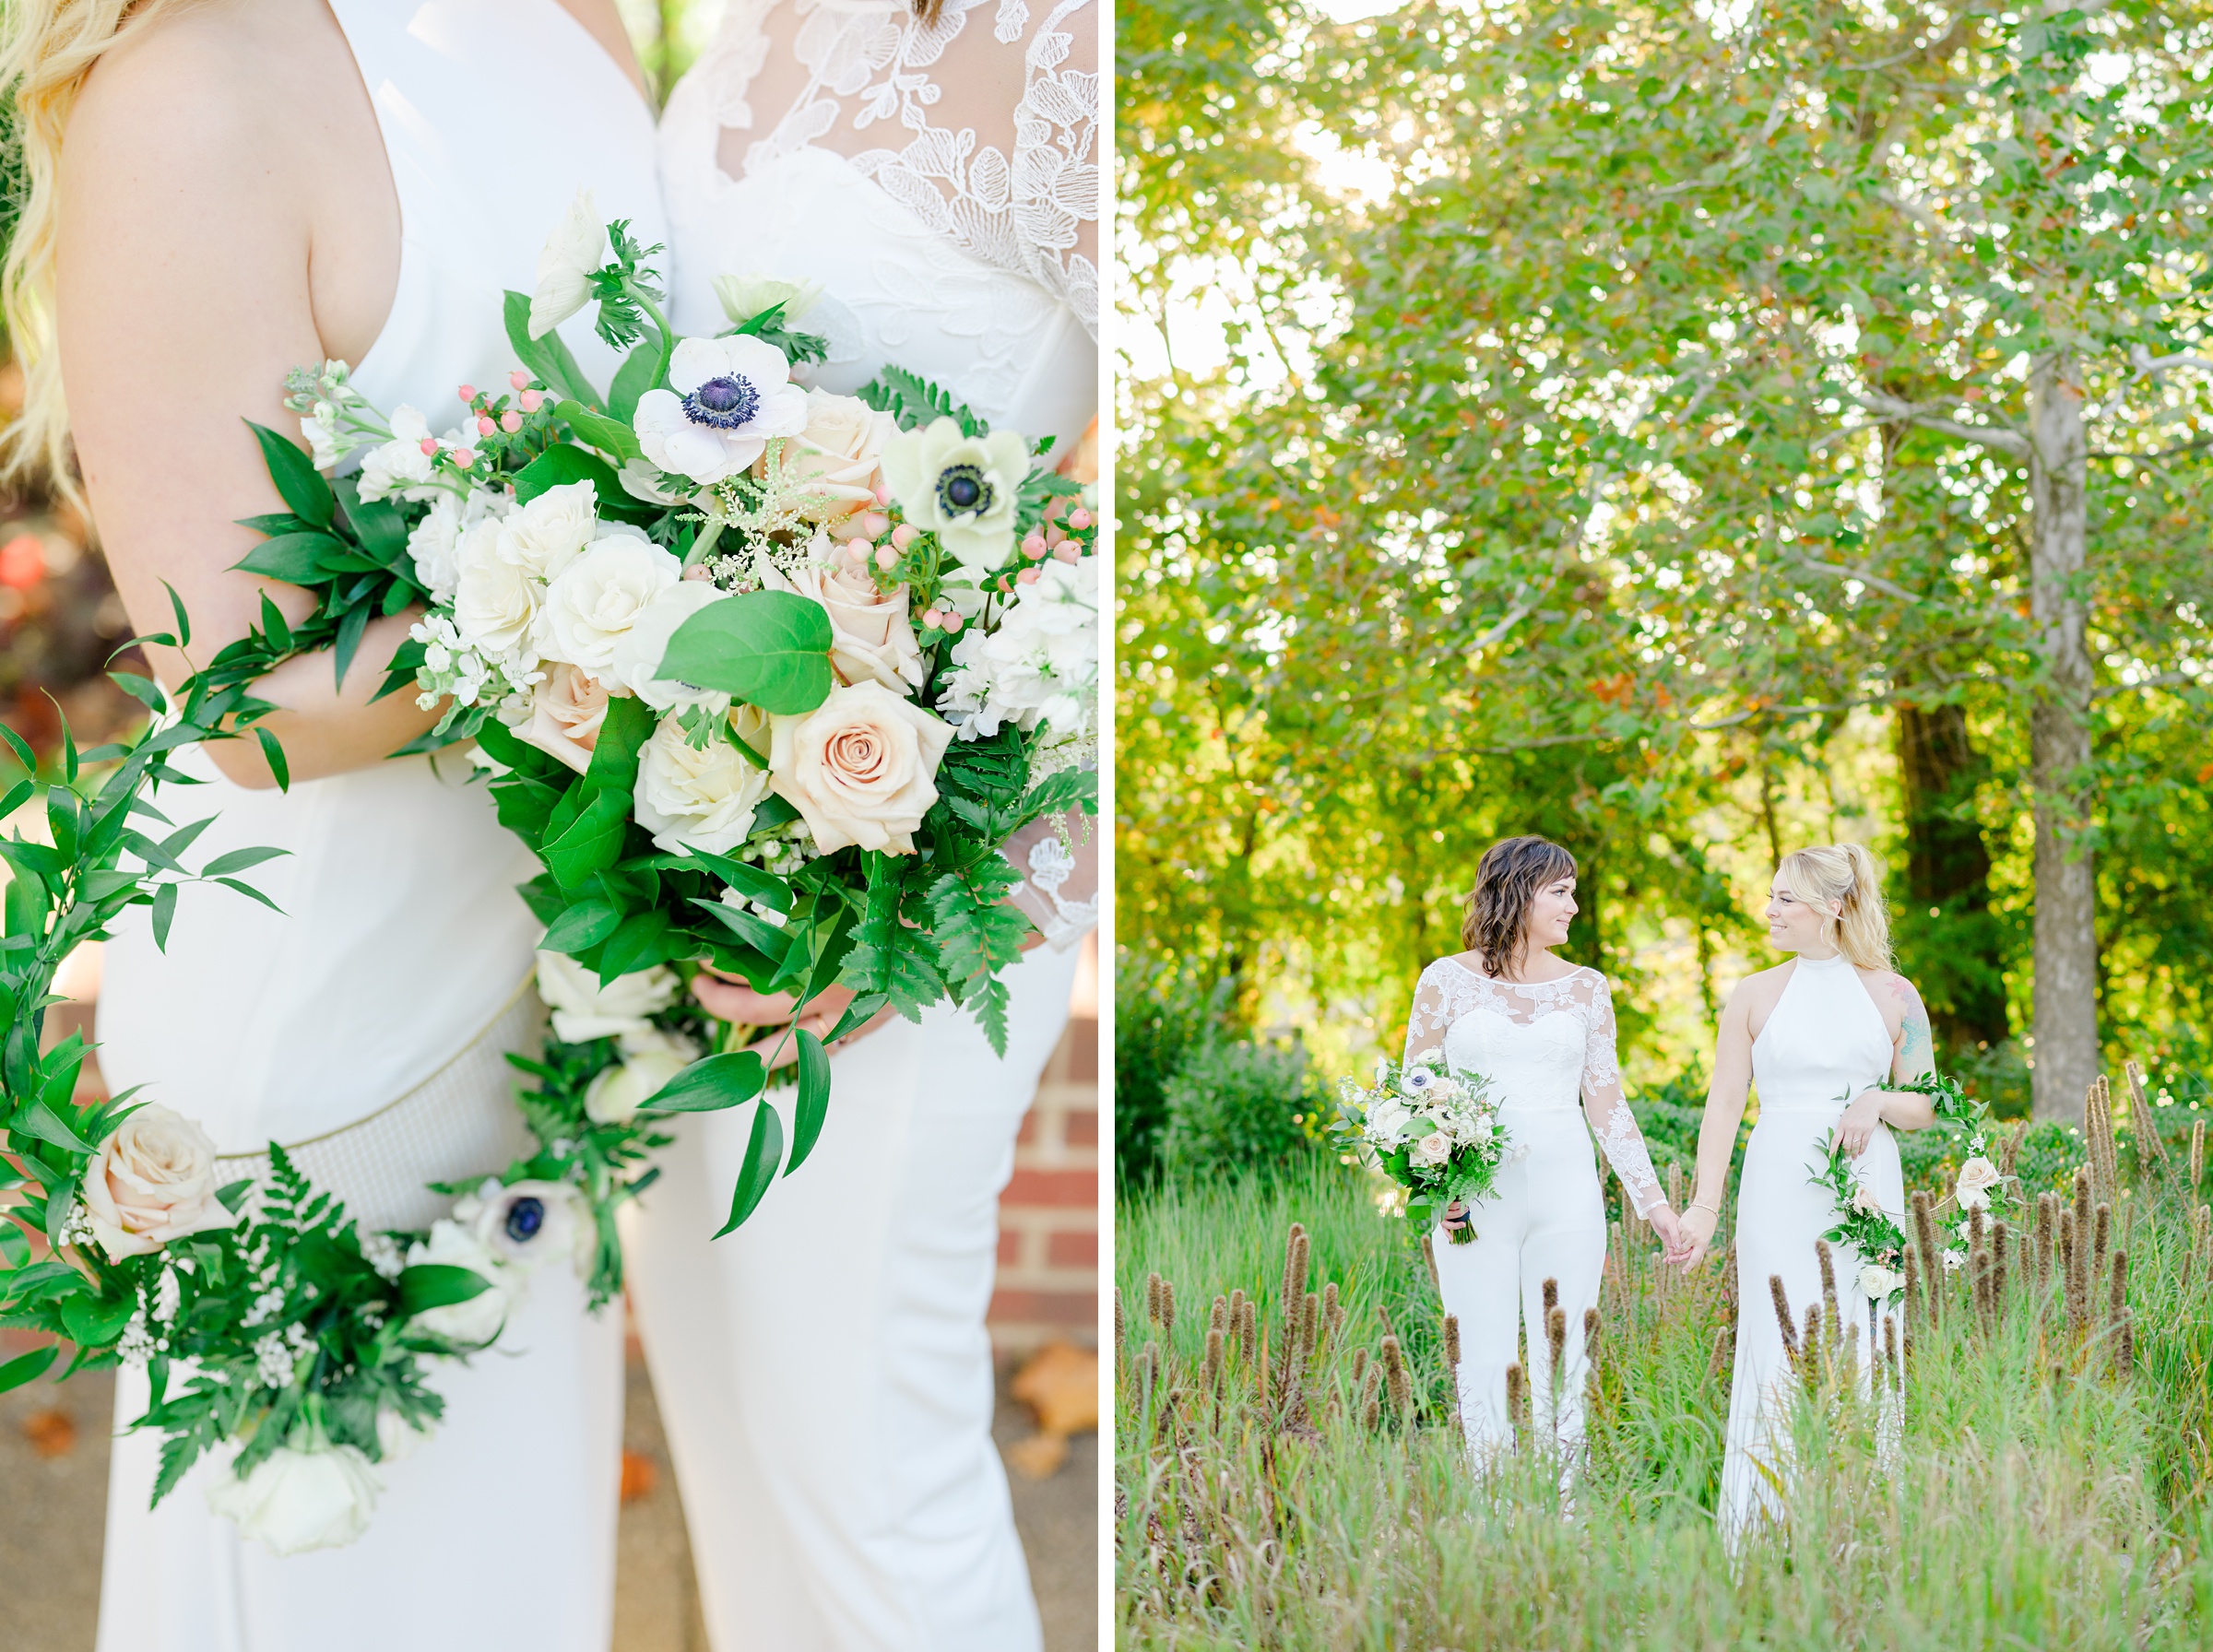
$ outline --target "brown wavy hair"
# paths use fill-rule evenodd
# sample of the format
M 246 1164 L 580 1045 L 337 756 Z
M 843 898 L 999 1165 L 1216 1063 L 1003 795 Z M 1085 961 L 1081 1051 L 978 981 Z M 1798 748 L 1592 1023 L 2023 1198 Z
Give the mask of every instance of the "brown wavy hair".
M 1485 852 L 1479 863 L 1475 886 L 1468 898 L 1462 931 L 1463 946 L 1479 953 L 1486 974 L 1502 976 L 1524 942 L 1523 931 L 1532 899 L 1537 891 L 1560 878 L 1577 875 L 1575 857 L 1562 846 L 1538 836 L 1525 835 L 1502 840 Z

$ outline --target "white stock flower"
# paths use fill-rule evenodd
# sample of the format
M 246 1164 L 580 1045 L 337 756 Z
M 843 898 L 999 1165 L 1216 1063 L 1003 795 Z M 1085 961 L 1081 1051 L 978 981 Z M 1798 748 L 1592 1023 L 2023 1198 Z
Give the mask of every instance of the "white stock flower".
M 598 1038 L 626 1036 L 651 1029 L 650 1016 L 669 1007 L 681 985 L 675 973 L 662 966 L 620 975 L 602 988 L 596 974 L 562 953 L 541 950 L 537 954 L 537 981 L 540 998 L 551 1009 L 554 1036 L 565 1043 L 581 1043 Z
M 923 531 L 935 534 L 947 554 L 967 568 L 988 571 L 1003 566 L 1012 549 L 1018 492 L 1030 465 L 1027 445 L 1020 436 L 1007 432 L 967 438 L 953 418 L 941 418 L 927 426 L 894 436 L 885 444 L 881 459 L 883 479 L 900 504 L 907 523 Z
M 389 425 L 394 439 L 371 448 L 364 457 L 360 477 L 360 494 L 363 500 L 375 502 L 396 495 L 416 502 L 432 496 L 432 458 L 422 451 L 420 444 L 431 437 L 425 415 L 411 406 L 402 405 L 394 409 Z
M 496 548 L 499 557 L 540 579 L 550 581 L 568 567 L 598 533 L 595 484 L 586 479 L 549 489 L 505 517 Z
M 441 489 L 432 502 L 431 512 L 408 533 L 408 550 L 418 576 L 438 604 L 451 604 L 458 582 L 463 539 L 479 522 L 504 513 L 508 502 L 498 495 L 473 489 L 465 500 Z
M 625 1059 L 601 1071 L 587 1089 L 585 1103 L 586 1114 L 597 1123 L 622 1124 L 633 1117 L 639 1107 L 698 1058 L 697 1047 L 682 1036 L 656 1030 L 623 1040 Z
M 1955 1198 L 1961 1210 L 1983 1209 L 1989 1206 L 1994 1191 L 2003 1179 L 1995 1165 L 1985 1157 L 1976 1156 L 1969 1158 L 1962 1166 L 1955 1185 Z
M 713 277 L 712 288 L 726 315 L 732 324 L 740 327 L 779 302 L 785 305 L 782 321 L 787 326 L 797 323 L 811 310 L 822 290 L 819 281 L 794 282 L 749 273 L 743 275 L 726 273 Z
M 1006 724 L 1028 733 L 1046 724 L 1062 739 L 1087 738 L 1095 725 L 1100 628 L 1091 560 L 1071 566 L 1054 560 L 1040 565 L 1038 581 L 1021 586 L 993 629 L 970 628 L 953 644 L 941 705 L 967 738 L 994 735 Z
M 300 419 L 302 435 L 311 446 L 315 469 L 328 471 L 339 462 L 344 451 L 340 446 L 336 407 L 326 400 L 317 400 L 308 415 Z
M 1442 1131 L 1433 1131 L 1415 1140 L 1409 1152 L 1410 1163 L 1429 1167 L 1440 1166 L 1449 1161 L 1452 1144 Z
M 808 424 L 806 391 L 790 383 L 788 360 L 775 347 L 757 337 L 743 336 L 681 340 L 673 350 L 668 377 L 671 389 L 649 389 L 639 399 L 633 421 L 645 457 L 665 470 L 685 475 L 701 483 L 715 483 L 748 467 L 761 457 L 770 438 L 799 435 Z
M 503 524 L 489 516 L 467 529 L 461 539 L 454 599 L 454 623 L 463 637 L 482 654 L 519 662 L 530 652 L 546 588 L 525 569 L 497 554 Z
M 678 557 L 638 536 L 610 533 L 596 539 L 546 587 L 540 648 L 548 657 L 564 660 L 599 675 L 610 667 L 615 643 L 659 595 L 680 582 L 683 566 Z
M 538 258 L 528 324 L 529 336 L 537 339 L 585 307 L 591 295 L 590 277 L 605 261 L 607 236 L 604 223 L 598 213 L 590 189 L 580 189 L 564 216 L 542 247 Z
M 629 628 L 612 642 L 609 677 L 656 710 L 664 712 L 685 706 L 703 706 L 718 714 L 728 708 L 729 694 L 660 678 L 657 675 L 671 638 L 682 623 L 701 609 L 730 595 L 709 582 L 680 579 L 655 596 Z
M 366 1532 L 383 1481 L 365 1455 L 352 1446 L 323 1446 L 304 1450 L 281 1446 L 242 1479 L 226 1467 L 219 1469 L 207 1483 L 206 1498 L 211 1511 L 234 1522 L 243 1537 L 259 1539 L 272 1553 L 281 1556 L 349 1544 Z
M 484 1277 L 490 1288 L 464 1301 L 444 1304 L 412 1316 L 407 1322 L 410 1329 L 474 1347 L 488 1344 L 499 1335 L 514 1299 L 517 1284 L 496 1254 L 470 1230 L 450 1218 L 433 1221 L 427 1241 L 417 1241 L 408 1248 L 407 1266 L 436 1265 L 460 1267 Z
M 750 835 L 755 813 L 771 790 L 771 774 L 721 737 L 711 739 L 704 749 L 692 748 L 676 717 L 665 717 L 642 750 L 633 792 L 634 816 L 662 849 L 674 854 L 686 847 L 711 853 L 727 853 Z

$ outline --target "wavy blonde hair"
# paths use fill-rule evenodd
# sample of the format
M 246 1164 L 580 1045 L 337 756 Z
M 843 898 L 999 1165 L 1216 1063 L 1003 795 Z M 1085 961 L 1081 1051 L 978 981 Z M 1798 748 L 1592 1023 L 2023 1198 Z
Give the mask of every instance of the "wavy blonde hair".
M 1887 905 L 1880 884 L 1885 871 L 1880 860 L 1862 844 L 1845 844 L 1799 849 L 1782 858 L 1778 874 L 1796 898 L 1817 908 L 1835 908 L 1835 915 L 1825 915 L 1823 933 L 1854 966 L 1873 971 L 1893 968 Z
M 54 338 L 53 287 L 58 239 L 58 172 L 63 137 L 86 79 L 103 54 L 195 0 L 6 0 L 0 6 L 0 96 L 7 106 L 9 171 L 19 182 L 18 215 L 0 273 L 0 307 L 26 387 L 23 411 L 0 434 L 0 480 L 20 483 L 42 479 L 71 499 L 78 492 L 72 470 L 68 417 Z

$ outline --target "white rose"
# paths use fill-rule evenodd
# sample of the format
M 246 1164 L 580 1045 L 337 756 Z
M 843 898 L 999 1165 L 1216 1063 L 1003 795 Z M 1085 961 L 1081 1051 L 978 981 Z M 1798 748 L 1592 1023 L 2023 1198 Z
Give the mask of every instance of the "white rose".
M 571 1044 L 635 1033 L 651 1029 L 650 1016 L 670 1005 L 681 985 L 676 973 L 661 966 L 620 975 L 602 988 L 595 974 L 559 951 L 540 950 L 537 954 L 537 981 L 540 997 L 552 1009 L 552 1030 L 559 1040 Z
M 459 576 L 462 539 L 481 520 L 503 513 L 506 502 L 495 494 L 473 490 L 465 500 L 440 489 L 428 514 L 411 530 L 407 543 L 418 577 L 441 605 L 452 602 Z
M 685 706 L 704 706 L 718 714 L 728 707 L 730 696 L 726 692 L 699 689 L 657 676 L 670 639 L 682 623 L 701 609 L 730 595 L 706 581 L 680 579 L 655 596 L 629 629 L 615 639 L 611 649 L 609 677 L 657 711 L 668 711 Z
M 873 504 L 883 447 L 899 431 L 892 414 L 870 408 L 858 399 L 817 389 L 807 393 L 805 430 L 787 443 L 783 457 L 787 480 L 807 487 L 811 496 L 799 513 L 817 523 L 834 522 Z
M 565 216 L 544 244 L 539 254 L 528 324 L 529 336 L 537 339 L 585 307 L 591 294 L 590 277 L 604 262 L 607 242 L 605 226 L 597 212 L 591 190 L 580 189 Z
M 149 1104 L 128 1115 L 102 1143 L 86 1169 L 79 1194 L 96 1242 L 112 1262 L 157 1251 L 168 1241 L 200 1232 L 234 1226 L 240 1219 L 216 1200 L 215 1145 L 198 1125 L 163 1106 Z
M 380 1408 L 377 1416 L 377 1438 L 382 1460 L 387 1462 L 405 1461 L 430 1437 L 432 1428 L 409 1420 L 389 1405 Z
M 1869 1301 L 1881 1302 L 1903 1287 L 1903 1275 L 1877 1263 L 1863 1264 L 1859 1276 L 1858 1289 Z
M 428 497 L 433 470 L 432 456 L 421 450 L 421 443 L 431 436 L 425 415 L 410 406 L 401 405 L 393 411 L 390 423 L 393 440 L 372 447 L 365 454 L 360 477 L 360 494 L 366 501 L 376 502 L 396 494 L 410 501 Z
M 550 488 L 507 516 L 496 544 L 499 557 L 542 580 L 550 580 L 563 571 L 598 534 L 595 484 L 587 479 Z
M 454 604 L 454 623 L 464 638 L 484 655 L 517 658 L 529 650 L 546 588 L 525 569 L 498 555 L 503 523 L 489 516 L 469 528 L 462 537 Z
M 752 466 L 763 454 L 769 438 L 799 435 L 808 421 L 806 392 L 789 382 L 790 363 L 779 349 L 756 336 L 740 336 L 713 339 L 687 338 L 673 350 L 668 374 L 670 389 L 649 389 L 639 399 L 633 421 L 644 455 L 665 471 L 680 473 L 704 485 L 720 481 Z
M 555 663 L 544 679 L 535 687 L 529 721 L 516 731 L 522 739 L 553 755 L 579 773 L 586 771 L 606 715 L 609 695 L 605 684 L 571 664 Z
M 926 427 L 901 433 L 887 442 L 881 457 L 883 479 L 900 504 L 907 522 L 920 530 L 934 533 L 947 553 L 970 570 L 989 571 L 1002 566 L 1012 550 L 1017 495 L 1029 466 L 1028 446 L 1020 436 L 1006 432 L 965 438 L 953 418 L 941 418 Z
M 1391 1145 L 1396 1145 L 1406 1126 L 1414 1116 L 1410 1109 L 1394 1098 L 1385 1097 L 1378 1101 L 1368 1111 L 1368 1127 L 1379 1139 Z
M 711 285 L 728 320 L 735 326 L 742 326 L 765 311 L 780 303 L 784 305 L 782 322 L 788 326 L 799 321 L 814 304 L 822 290 L 821 284 L 812 280 L 796 283 L 750 273 L 743 275 L 727 273 L 715 277 Z
M 1868 1183 L 1862 1182 L 1857 1184 L 1851 1203 L 1852 1209 L 1861 1213 L 1872 1216 L 1879 1216 L 1884 1213 L 1878 1196 Z
M 432 1308 L 409 1317 L 408 1328 L 473 1347 L 489 1344 L 499 1335 L 514 1299 L 516 1282 L 493 1251 L 466 1227 L 449 1218 L 433 1221 L 427 1241 L 419 1241 L 408 1246 L 407 1266 L 441 1265 L 464 1268 L 485 1278 L 490 1288 L 467 1300 Z
M 677 853 L 686 846 L 710 853 L 726 853 L 749 836 L 756 811 L 771 789 L 771 774 L 718 735 L 703 749 L 692 748 L 676 717 L 664 718 L 643 749 L 633 790 L 634 816 L 666 852 Z
M 1410 1163 L 1432 1167 L 1444 1164 L 1450 1158 L 1452 1144 L 1442 1131 L 1433 1131 L 1414 1142 L 1409 1152 Z
M 366 1456 L 355 1447 L 325 1446 L 307 1451 L 281 1446 L 242 1480 L 225 1467 L 207 1482 L 206 1496 L 211 1511 L 234 1522 L 243 1537 L 258 1539 L 278 1556 L 349 1544 L 367 1530 L 383 1482 Z
M 545 591 L 542 649 L 548 656 L 567 661 L 598 674 L 610 667 L 614 643 L 635 623 L 655 597 L 680 581 L 682 562 L 669 551 L 631 535 L 605 535 L 592 542 L 549 586 Z
M 807 714 L 774 717 L 770 763 L 775 790 L 798 808 L 822 854 L 853 844 L 877 852 L 914 853 L 912 834 L 938 796 L 933 778 L 953 733 L 948 724 L 872 681 L 834 688 L 821 706 Z
M 695 1047 L 680 1036 L 660 1032 L 656 1029 L 650 1041 L 644 1035 L 623 1041 L 628 1053 L 622 1064 L 606 1068 L 594 1079 L 585 1097 L 586 1113 L 596 1122 L 612 1124 L 627 1123 L 643 1104 L 698 1058 Z
M 1969 1159 L 1962 1166 L 1956 1183 L 1955 1198 L 1961 1210 L 1987 1208 L 1994 1191 L 2003 1179 L 1995 1165 L 1985 1157 L 1976 1156 Z
M 832 666 L 841 682 L 873 681 L 894 692 L 910 696 L 925 680 L 920 647 L 911 626 L 909 594 L 904 584 L 882 593 L 867 572 L 855 569 L 833 570 L 818 565 L 802 565 L 787 575 L 771 566 L 764 571 L 767 585 L 808 597 L 823 607 L 833 625 Z

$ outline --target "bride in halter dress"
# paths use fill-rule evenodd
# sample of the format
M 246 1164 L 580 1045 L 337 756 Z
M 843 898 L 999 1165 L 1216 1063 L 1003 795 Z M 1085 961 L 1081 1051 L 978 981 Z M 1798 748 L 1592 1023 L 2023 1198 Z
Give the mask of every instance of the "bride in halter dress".
M 284 372 L 326 355 L 356 355 L 354 384 L 378 406 L 417 406 L 439 427 L 457 421 L 457 384 L 499 384 L 512 364 L 500 293 L 532 289 L 538 250 L 581 185 L 649 242 L 664 239 L 652 120 L 611 4 L 527 0 L 252 0 L 222 8 L 148 6 L 86 80 L 64 149 L 59 348 L 90 500 L 132 619 L 146 631 L 170 626 L 161 576 L 184 589 L 204 650 L 259 597 L 254 580 L 224 571 L 254 539 L 230 520 L 277 506 L 241 414 L 281 429 Z M 206 785 L 158 799 L 180 820 L 217 814 L 198 851 L 270 844 L 289 852 L 252 875 L 283 915 L 212 887 L 186 894 L 163 953 L 141 920 L 109 942 L 98 1027 L 104 1075 L 198 1120 L 238 1167 L 276 1139 L 370 1227 L 424 1225 L 446 1205 L 422 1185 L 501 1169 L 524 1139 L 503 1056 L 536 1035 L 530 973 L 538 927 L 514 890 L 536 869 L 460 761 L 384 758 L 431 720 L 403 694 L 369 708 L 379 636 L 371 635 L 339 698 L 327 658 L 299 661 L 269 678 L 296 778 L 289 792 L 240 783 L 231 748 L 192 759 Z M 392 1652 L 396 1647 L 527 1646 L 542 1652 L 605 1652 L 610 1629 L 621 1389 L 620 1314 L 589 1316 L 573 1274 L 542 1268 L 494 1351 L 432 1371 L 447 1412 L 431 1442 L 378 1469 L 385 1486 L 368 1533 L 350 1546 L 278 1559 L 207 1508 L 208 1458 L 151 1510 L 159 1434 L 125 1434 L 112 1451 L 99 1641 L 101 1652 Z M 563 333 L 586 370 L 604 383 L 618 363 L 581 319 Z M 127 388 L 160 412 L 127 440 L 104 410 Z M 118 1424 L 144 1410 L 144 1375 L 126 1370 L 118 1384 Z M 135 257 L 132 233 L 156 236 L 160 256 Z M 174 293 L 206 275 L 183 320 Z M 118 206 L 148 176 L 159 199 Z M 302 197 L 309 232 L 278 215 Z
M 1891 969 L 1878 862 L 1862 845 L 1849 844 L 1802 850 L 1783 858 L 1767 913 L 1771 943 L 1796 958 L 1740 983 L 1724 1011 L 1700 1140 L 1696 1192 L 1684 1221 L 1688 1244 L 1676 1259 L 1695 1266 L 1713 1235 L 1748 1087 L 1757 1084 L 1760 1110 L 1746 1150 L 1735 1227 L 1739 1316 L 1718 1524 L 1734 1549 L 1761 1525 L 1782 1521 L 1790 1463 L 1788 1422 L 1793 1376 L 1771 1297 L 1771 1279 L 1780 1278 L 1795 1327 L 1823 1300 L 1817 1244 L 1837 1220 L 1831 1191 L 1810 1179 L 1833 1131 L 1852 1156 L 1852 1173 L 1894 1221 L 1903 1223 L 1906 1201 L 1895 1130 L 1928 1128 L 1935 1115 L 1925 1096 L 1883 1088 L 1934 1069 L 1928 1017 L 1913 986 Z M 1863 1259 L 1850 1245 L 1833 1246 L 1835 1283 L 1844 1324 L 1856 1324 L 1861 1390 L 1870 1392 L 1871 1357 L 1882 1349 L 1887 1318 L 1855 1291 Z M 1899 1401 L 1886 1397 L 1882 1427 L 1895 1444 Z
M 662 1179 L 624 1217 L 633 1303 L 676 1464 L 710 1639 L 717 1652 L 1024 1651 L 1039 1645 L 1039 1625 L 990 1424 L 994 1399 L 986 1313 L 998 1251 L 997 1198 L 1011 1172 L 1015 1134 L 1065 1022 L 1077 942 L 1095 919 L 1097 872 L 1090 822 L 1076 820 L 1072 857 L 1042 828 L 1012 847 L 1025 883 L 1014 897 L 1047 941 L 1011 970 L 1010 1044 L 1001 1059 L 965 1013 L 940 1004 L 917 1025 L 894 1018 L 834 1053 L 829 1121 L 808 1165 L 733 1234 L 714 1243 L 746 1142 L 729 1115 L 684 1117 Z M 717 36 L 669 100 L 660 138 L 674 261 L 673 319 L 685 333 L 722 329 L 716 277 L 761 277 L 820 284 L 801 324 L 831 341 L 814 384 L 849 393 L 890 361 L 931 380 L 998 428 L 1075 446 L 1097 416 L 1098 10 L 1087 1 L 729 0 Z M 703 986 L 710 1009 L 742 1025 L 782 1018 L 752 994 Z

